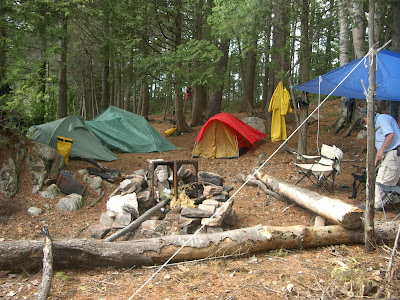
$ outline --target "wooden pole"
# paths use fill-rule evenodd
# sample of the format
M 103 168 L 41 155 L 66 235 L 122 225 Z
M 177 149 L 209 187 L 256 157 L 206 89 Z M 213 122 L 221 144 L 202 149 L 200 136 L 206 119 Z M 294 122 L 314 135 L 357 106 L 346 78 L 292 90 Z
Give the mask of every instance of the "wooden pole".
M 376 79 L 376 64 L 375 60 L 376 54 L 374 43 L 374 20 L 375 2 L 374 0 L 370 0 L 369 5 L 369 16 L 368 20 L 369 24 L 369 46 L 370 50 L 369 59 L 369 83 L 367 95 L 367 116 L 368 120 L 367 133 L 367 189 L 366 193 L 367 197 L 366 202 L 366 207 L 364 219 L 365 225 L 364 223 L 365 247 L 368 252 L 373 250 L 372 246 L 374 242 L 374 213 L 375 191 L 375 129 L 374 121 L 375 115 L 375 106 L 374 108 L 375 101 Z

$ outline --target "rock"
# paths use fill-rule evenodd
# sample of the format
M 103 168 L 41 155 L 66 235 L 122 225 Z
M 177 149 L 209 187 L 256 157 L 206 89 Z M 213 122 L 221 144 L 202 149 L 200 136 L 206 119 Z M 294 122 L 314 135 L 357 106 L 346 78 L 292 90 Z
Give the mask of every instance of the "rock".
M 154 172 L 155 176 L 156 176 L 158 181 L 161 182 L 169 181 L 168 180 L 169 175 L 168 168 L 170 168 L 166 165 L 160 165 L 158 166 L 157 166 Z
M 266 133 L 266 127 L 264 119 L 256 117 L 245 117 L 240 120 L 252 127 L 263 133 Z
M 218 207 L 220 202 L 216 200 L 211 199 L 207 199 L 203 201 L 202 204 L 211 205 L 216 206 L 214 207 Z
M 198 173 L 198 181 L 201 182 L 211 183 L 212 184 L 222 186 L 223 184 L 223 178 L 219 175 L 215 173 L 209 172 L 202 172 L 202 171 Z
M 182 216 L 190 218 L 208 218 L 212 216 L 213 214 L 213 213 L 209 211 L 191 207 L 187 207 L 182 209 L 181 214 Z
M 223 187 L 224 191 L 228 193 L 228 194 L 235 188 L 231 185 L 224 185 Z
M 206 232 L 209 233 L 217 233 L 225 231 L 220 227 L 206 226 Z
M 106 226 L 104 226 L 100 224 L 97 224 L 90 226 L 89 229 L 90 230 L 92 234 L 91 235 L 92 238 L 101 239 L 103 239 L 111 230 L 111 228 Z
M 118 213 L 116 212 L 112 212 L 114 211 L 107 210 L 107 212 L 106 212 L 109 217 L 115 219 Z
M 229 199 L 229 194 L 224 191 L 221 194 L 215 195 L 210 198 L 210 199 L 222 202 L 224 202 Z
M 42 188 L 44 184 L 44 182 L 47 176 L 47 172 L 45 171 L 38 172 L 34 171 L 32 173 L 32 182 L 33 186 L 32 189 L 32 193 L 35 194 L 39 192 Z
M 192 234 L 196 231 L 200 224 L 201 220 L 202 219 L 196 218 L 189 218 L 181 216 L 179 216 L 178 219 L 178 223 L 180 231 L 183 234 Z
M 151 174 L 152 170 L 152 166 L 153 162 L 165 161 L 163 160 L 165 159 L 147 159 L 146 162 L 146 166 L 149 173 Z
M 224 218 L 227 216 L 228 216 L 232 209 L 233 203 L 233 202 L 227 202 L 223 203 L 220 203 L 219 208 L 218 207 L 216 216 L 220 216 Z
M 152 202 L 151 192 L 150 190 L 146 190 L 139 193 L 137 193 L 137 199 L 138 203 L 141 208 L 149 208 L 153 206 L 153 200 Z
M 102 213 L 100 217 L 99 223 L 104 226 L 112 228 L 111 227 L 112 225 L 117 214 L 116 213 L 114 217 L 112 217 L 107 213 Z
M 28 213 L 33 217 L 38 216 L 44 211 L 40 208 L 34 207 L 29 207 L 28 209 Z
M 325 225 L 326 222 L 324 218 L 320 216 L 316 216 L 315 219 L 314 227 L 326 226 Z
M 65 166 L 65 160 L 64 156 L 60 154 L 57 150 L 47 145 L 32 141 L 33 147 L 29 149 L 27 157 L 26 162 L 27 167 L 32 171 L 46 171 L 49 178 L 55 177 Z
M 260 165 L 263 163 L 264 163 L 266 157 L 266 153 L 264 152 L 260 154 L 257 161 L 257 164 Z
M 87 169 L 80 169 L 79 171 L 78 169 L 78 174 L 83 177 L 83 176 L 88 175 L 89 175 L 89 173 Z
M 102 181 L 103 181 L 101 177 L 92 175 L 85 175 L 84 178 L 84 180 L 88 185 L 91 188 L 98 194 L 100 195 L 102 191 Z
M 185 165 L 182 165 L 179 169 L 177 173 L 178 179 L 185 179 L 192 175 L 192 171 Z
M 140 225 L 139 230 L 142 232 L 147 231 L 152 233 L 156 231 L 156 228 L 164 221 L 158 220 L 146 220 Z
M 207 196 L 212 195 L 210 196 L 221 194 L 223 192 L 223 188 L 222 186 L 218 186 L 208 185 L 210 186 L 205 186 L 204 189 L 203 194 Z
M 0 187 L 2 191 L 7 197 L 11 198 L 16 195 L 16 194 L 18 190 L 18 170 L 12 157 L 9 157 L 8 162 L 8 164 L 3 166 L 3 167 L 0 171 Z
M 357 135 L 357 140 L 361 140 L 366 138 L 367 136 L 367 130 L 361 130 Z
M 132 216 L 130 212 L 124 211 L 118 213 L 112 225 L 112 228 L 123 228 L 130 224 L 132 220 Z
M 214 214 L 216 210 L 216 206 L 214 205 L 212 205 L 204 204 L 203 203 L 198 205 L 198 209 L 209 211 Z
M 136 215 L 137 218 L 138 214 L 138 204 L 136 196 L 136 193 L 130 193 L 132 194 L 121 195 L 117 195 L 113 196 L 107 201 L 107 205 L 106 206 L 108 210 L 118 213 L 123 213 L 124 211 L 128 211 Z
M 57 209 L 61 210 L 62 211 L 68 211 L 77 210 L 83 206 L 82 196 L 78 194 L 73 193 L 75 194 L 71 194 L 66 197 L 61 199 L 56 205 Z
M 41 196 L 44 198 L 53 199 L 58 195 L 61 193 L 57 185 L 55 184 L 51 184 L 46 190 L 41 193 Z
M 216 227 L 221 226 L 223 221 L 223 217 L 219 216 L 217 216 L 213 218 L 205 218 L 201 219 L 201 224 L 204 225 L 212 227 Z
M 234 209 L 232 208 L 229 214 L 224 218 L 223 223 L 224 224 L 228 226 L 235 226 L 236 222 L 236 214 Z

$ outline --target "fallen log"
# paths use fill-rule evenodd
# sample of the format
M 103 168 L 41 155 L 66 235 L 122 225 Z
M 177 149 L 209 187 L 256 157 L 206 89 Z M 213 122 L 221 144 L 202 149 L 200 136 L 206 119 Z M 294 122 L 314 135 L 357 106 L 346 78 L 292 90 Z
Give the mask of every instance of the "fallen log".
M 160 264 L 165 262 L 183 246 L 170 262 L 176 262 L 199 259 L 209 257 L 227 256 L 233 254 L 246 254 L 283 248 L 288 249 L 299 249 L 324 246 L 336 244 L 364 244 L 364 233 L 363 229 L 350 230 L 338 225 L 315 227 L 296 226 L 284 227 L 262 226 L 258 226 L 216 233 L 191 235 L 173 235 L 143 240 L 110 243 L 86 239 L 77 239 L 53 241 L 53 254 L 54 268 L 60 269 L 65 268 L 82 268 L 86 269 L 104 267 L 127 267 Z M 24 271 L 40 268 L 42 255 L 43 241 L 27 240 L 5 241 L 0 243 L 0 270 Z M 375 237 L 377 241 L 392 242 L 395 238 L 399 222 L 375 224 Z
M 289 200 L 270 190 L 263 182 L 259 180 L 255 177 L 250 175 L 246 175 L 242 172 L 240 172 L 237 176 L 239 180 L 243 183 L 247 181 L 247 184 L 259 187 L 264 193 L 273 197 L 281 201 L 285 201 L 287 202 Z
M 257 171 L 255 175 L 260 180 L 270 189 L 281 196 L 288 198 L 297 204 L 312 211 L 317 214 L 334 223 L 347 228 L 359 228 L 362 224 L 363 210 L 355 206 L 334 198 L 330 198 L 287 182 L 280 181 L 261 171 Z

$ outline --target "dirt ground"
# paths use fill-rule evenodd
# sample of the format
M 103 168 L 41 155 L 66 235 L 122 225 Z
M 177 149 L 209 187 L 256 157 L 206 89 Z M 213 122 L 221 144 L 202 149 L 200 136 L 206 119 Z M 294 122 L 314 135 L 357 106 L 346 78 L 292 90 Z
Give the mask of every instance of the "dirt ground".
M 175 264 L 165 267 L 153 277 L 159 266 L 149 267 L 128 266 L 124 269 L 112 269 L 76 270 L 72 265 L 70 270 L 55 270 L 49 299 L 130 299 L 135 294 L 134 299 L 335 299 L 386 298 L 400 296 L 397 267 L 399 257 L 395 260 L 394 275 L 390 282 L 384 278 L 391 253 L 390 245 L 377 245 L 375 251 L 367 253 L 363 245 L 337 245 L 313 249 L 280 249 L 263 253 L 201 260 Z M 84 197 L 84 207 L 75 212 L 60 212 L 54 207 L 59 199 L 49 200 L 31 193 L 30 176 L 23 166 L 21 173 L 21 187 L 19 192 L 11 201 L 0 193 L 0 241 L 24 239 L 44 239 L 40 229 L 46 223 L 53 239 L 90 238 L 89 226 L 98 223 L 101 213 L 106 211 L 106 200 L 116 186 L 105 184 L 105 197 L 92 207 L 88 206 L 99 196 L 89 189 Z M 278 148 L 281 142 L 272 142 L 267 138 L 256 147 L 248 151 L 238 159 L 198 159 L 200 171 L 214 172 L 223 176 L 226 184 L 234 185 L 235 191 L 240 189 L 235 198 L 234 206 L 237 216 L 236 229 L 259 225 L 283 226 L 296 225 L 313 226 L 315 216 L 309 211 L 298 206 L 285 203 L 266 195 L 256 187 L 244 186 L 237 180 L 237 175 L 241 170 L 251 175 L 251 169 L 257 166 L 260 154 L 265 153 L 267 159 Z M 358 141 L 355 135 L 348 137 L 332 134 L 332 126 L 339 112 L 339 100 L 330 100 L 321 111 L 319 126 L 315 118 L 310 119 L 308 133 L 308 149 L 311 154 L 323 143 L 339 147 L 344 153 L 342 172 L 337 178 L 337 184 L 333 195 L 318 187 L 315 191 L 356 205 L 364 195 L 351 199 L 354 165 L 365 166 L 366 139 Z M 111 168 L 122 170 L 125 175 L 139 169 L 146 169 L 146 159 L 184 160 L 190 159 L 194 143 L 201 126 L 197 126 L 187 135 L 167 137 L 180 149 L 161 153 L 135 154 L 117 153 L 121 160 L 103 164 Z M 21 270 L 21 273 L 0 272 L 0 299 L 34 299 L 41 280 L 41 274 Z M 293 164 L 295 158 L 292 154 L 280 151 L 264 166 L 263 171 L 281 180 L 296 183 L 299 176 Z M 162 122 L 161 116 L 151 116 L 150 123 L 162 134 L 172 126 L 168 121 Z M 91 165 L 84 161 L 71 160 L 65 169 L 76 172 Z M 33 218 L 26 211 L 31 206 L 43 208 L 43 214 Z M 296 133 L 286 144 L 293 149 L 297 148 Z M 288 125 L 289 135 L 295 130 L 294 122 Z M 382 213 L 377 213 L 376 218 L 383 219 Z M 310 188 L 305 182 L 301 187 Z M 234 114 L 239 118 L 246 114 Z

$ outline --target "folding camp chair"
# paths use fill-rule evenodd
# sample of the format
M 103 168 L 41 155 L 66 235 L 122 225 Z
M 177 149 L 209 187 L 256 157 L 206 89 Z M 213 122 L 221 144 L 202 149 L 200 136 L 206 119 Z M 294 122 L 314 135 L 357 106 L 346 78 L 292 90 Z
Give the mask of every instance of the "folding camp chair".
M 386 222 L 387 222 L 387 218 L 385 208 L 395 197 L 400 197 L 400 185 L 392 186 L 385 185 L 378 182 L 375 183 L 381 188 L 381 189 L 384 193 L 385 196 L 383 197 L 382 202 L 382 208 Z M 392 221 L 396 220 L 400 215 L 399 213 Z
M 343 153 L 340 149 L 335 146 L 331 146 L 323 144 L 321 148 L 321 155 L 318 161 L 314 161 L 313 163 L 294 163 L 302 177 L 297 181 L 296 185 L 301 182 L 304 178 L 308 178 L 315 186 L 314 187 L 322 186 L 329 192 L 334 193 L 334 184 L 336 175 L 339 175 L 341 171 L 340 167 L 340 163 L 343 157 Z M 330 181 L 332 182 L 331 189 L 328 183 Z
M 357 169 L 357 172 L 351 173 L 354 179 L 353 184 L 352 196 L 348 197 L 351 199 L 356 199 L 358 194 L 366 189 L 366 180 L 367 178 L 366 169 L 365 167 L 361 167 L 354 165 L 352 166 Z

